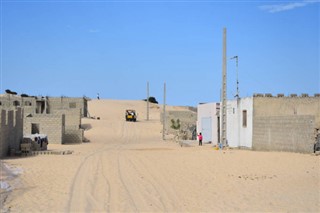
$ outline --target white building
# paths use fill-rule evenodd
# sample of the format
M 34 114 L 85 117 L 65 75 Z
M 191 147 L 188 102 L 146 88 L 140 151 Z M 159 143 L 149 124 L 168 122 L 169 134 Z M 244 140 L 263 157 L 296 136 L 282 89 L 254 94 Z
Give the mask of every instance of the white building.
M 217 144 L 220 137 L 219 132 L 219 126 L 218 126 L 220 115 L 219 117 L 220 105 L 219 103 L 207 103 L 205 104 L 200 104 L 199 103 L 197 113 L 198 111 L 197 118 L 197 134 L 202 133 L 203 137 L 203 142 L 212 142 L 213 144 Z
M 253 97 L 243 98 L 236 100 L 227 100 L 227 142 L 230 147 L 241 147 L 252 148 L 253 124 L 253 100 Z M 220 140 L 220 132 L 221 124 L 220 119 L 221 115 L 220 108 L 220 103 L 208 103 L 206 104 L 199 104 L 198 108 L 197 131 L 202 133 L 203 137 L 203 142 L 212 142 L 213 145 L 216 145 Z
M 313 152 L 314 143 L 316 143 L 315 134 L 320 128 L 320 94 L 315 94 L 313 97 L 306 94 L 285 96 L 281 94 L 274 96 L 271 94 L 256 94 L 252 97 L 243 98 L 236 100 L 231 100 L 227 101 L 227 118 L 226 137 L 229 147 L 245 147 L 253 150 L 272 151 L 283 151 L 307 153 Z M 221 124 L 220 119 L 221 115 L 219 103 L 211 103 L 207 104 L 202 104 L 198 105 L 197 129 L 198 133 L 202 132 L 204 136 L 204 142 L 211 141 L 214 146 L 220 141 L 220 134 Z
M 227 139 L 229 147 L 241 147 L 252 148 L 253 124 L 253 100 L 252 96 L 247 98 L 241 98 L 237 100 L 231 100 L 227 101 Z

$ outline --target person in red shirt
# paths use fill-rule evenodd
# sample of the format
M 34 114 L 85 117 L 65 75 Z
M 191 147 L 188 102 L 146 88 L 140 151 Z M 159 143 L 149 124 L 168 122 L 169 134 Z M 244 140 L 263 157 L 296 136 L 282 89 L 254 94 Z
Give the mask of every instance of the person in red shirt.
M 202 146 L 202 141 L 203 137 L 201 131 L 198 136 L 199 142 L 199 146 Z

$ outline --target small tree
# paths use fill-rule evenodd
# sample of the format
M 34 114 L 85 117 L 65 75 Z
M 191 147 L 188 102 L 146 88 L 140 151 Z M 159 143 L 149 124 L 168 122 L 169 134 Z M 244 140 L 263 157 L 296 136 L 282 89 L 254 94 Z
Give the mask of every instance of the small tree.
M 29 97 L 29 95 L 25 94 L 21 94 L 21 97 Z
M 4 91 L 8 94 L 17 95 L 17 92 L 12 91 L 8 89 L 7 89 Z
M 173 119 L 171 119 L 171 128 L 175 130 L 179 130 L 181 126 L 180 121 L 178 118 L 176 121 Z
M 158 104 L 158 102 L 155 97 L 149 97 L 149 102 L 152 103 Z M 144 101 L 147 101 L 147 99 L 144 99 Z
M 171 119 L 171 128 L 175 130 L 175 136 L 174 138 L 175 142 L 178 142 L 180 137 L 180 130 L 181 126 L 180 121 L 178 118 L 177 120 Z

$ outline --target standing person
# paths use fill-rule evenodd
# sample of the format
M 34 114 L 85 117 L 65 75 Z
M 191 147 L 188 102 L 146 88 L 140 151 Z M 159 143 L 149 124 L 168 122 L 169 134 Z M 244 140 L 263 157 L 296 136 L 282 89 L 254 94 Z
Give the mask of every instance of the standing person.
M 97 99 L 99 100 L 100 99 L 99 94 L 98 92 L 97 94 Z
M 202 142 L 203 138 L 201 131 L 198 136 L 199 142 L 199 146 L 202 146 Z

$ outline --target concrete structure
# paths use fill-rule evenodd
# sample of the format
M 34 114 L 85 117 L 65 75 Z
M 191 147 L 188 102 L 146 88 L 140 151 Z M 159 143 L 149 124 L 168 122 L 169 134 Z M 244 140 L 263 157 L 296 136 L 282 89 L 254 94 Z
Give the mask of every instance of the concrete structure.
M 80 109 L 81 117 L 88 117 L 88 108 L 87 104 L 88 98 L 85 97 L 81 98 L 77 98 L 59 97 L 49 97 L 48 99 L 48 103 L 50 111 L 55 112 L 53 111 L 60 110 L 79 109 Z
M 58 110 L 79 109 L 82 117 L 88 117 L 88 108 L 87 104 L 88 98 L 85 97 L 81 98 L 76 98 L 62 97 L 64 96 L 58 97 L 45 97 L 41 96 L 35 97 L 36 96 L 30 97 L 23 97 L 18 95 L 4 94 L 0 96 L 0 108 L 10 109 L 18 107 L 23 107 L 25 115 L 32 114 L 49 114 L 53 113 Z
M 219 121 L 220 115 L 219 116 L 220 110 L 220 103 L 207 103 L 203 104 L 199 104 L 198 106 L 197 123 L 197 134 L 202 133 L 203 137 L 203 141 L 204 143 L 208 142 L 212 142 L 212 144 L 217 145 L 220 140 L 220 125 L 219 127 L 220 119 Z
M 56 113 L 54 114 L 48 114 L 44 115 L 38 114 L 30 115 L 24 118 L 24 130 L 23 128 L 24 135 L 35 134 L 47 134 L 49 143 L 58 144 L 64 143 L 65 127 L 65 115 L 61 113 Z
M 315 142 L 315 137 L 314 133 L 316 128 L 320 129 L 320 97 L 317 95 L 310 97 L 304 94 L 300 96 L 294 94 L 287 97 L 279 96 L 281 97 L 273 97 L 269 94 L 263 98 L 259 95 L 254 96 L 253 109 L 254 107 L 253 121 L 253 135 L 252 135 L 254 144 L 253 147 L 254 150 L 262 150 L 285 151 L 308 153 L 313 152 L 313 146 Z
M 81 109 L 77 108 L 73 109 L 71 109 L 57 110 L 56 113 L 59 113 L 65 116 L 65 131 L 63 141 L 63 143 L 69 143 L 67 144 L 74 143 L 81 143 L 83 140 L 84 135 L 84 131 L 85 130 L 81 129 Z
M 88 99 L 84 97 L 82 98 L 76 98 L 60 97 L 56 98 L 52 97 L 24 97 L 17 95 L 5 94 L 0 96 L 0 109 L 10 110 L 14 110 L 20 107 L 24 110 L 24 130 L 23 134 L 27 135 L 33 133 L 36 129 L 40 133 L 49 135 L 48 136 L 49 143 L 56 143 L 60 144 L 67 143 L 81 143 L 83 140 L 83 131 L 81 128 L 81 117 L 86 117 L 88 114 L 87 103 Z
M 271 94 L 258 94 L 251 97 L 235 100 L 227 101 L 227 115 L 228 119 L 227 126 L 227 138 L 229 147 L 244 147 L 256 150 L 273 151 L 285 151 L 307 153 L 313 152 L 313 146 L 315 142 L 315 129 L 320 129 L 320 96 L 316 94 L 313 98 L 304 94 L 300 96 L 295 95 L 291 95 L 287 97 L 281 94 L 274 98 Z M 203 131 L 203 120 L 211 118 L 211 133 L 211 140 L 214 145 L 219 141 L 219 127 L 221 124 L 219 121 L 221 113 L 216 113 L 217 109 L 217 103 L 198 105 L 198 116 L 197 127 Z
M 248 97 L 234 100 L 227 101 L 227 115 L 228 119 L 227 126 L 228 131 L 227 132 L 227 139 L 229 147 L 233 147 L 252 148 L 252 143 L 253 121 L 253 97 Z
M 14 110 L 21 107 L 22 109 L 23 107 L 24 115 L 36 113 L 36 102 L 37 104 L 35 97 L 23 97 L 15 95 L 5 94 L 4 95 L 0 95 L 0 109 L 10 110 Z
M 227 142 L 229 147 L 241 147 L 252 148 L 252 119 L 253 107 L 252 98 L 243 98 L 245 99 L 228 100 L 226 104 L 227 108 L 226 113 L 228 121 L 227 124 Z M 197 129 L 198 133 L 202 132 L 204 142 L 212 142 L 213 145 L 216 145 L 221 142 L 221 134 L 220 130 L 222 125 L 220 121 L 221 119 L 220 103 L 209 103 L 205 104 L 198 104 L 198 112 Z
M 23 111 L 20 107 L 15 110 L 0 110 L 0 158 L 7 156 L 11 150 L 19 150 L 20 148 L 20 143 L 23 137 Z

